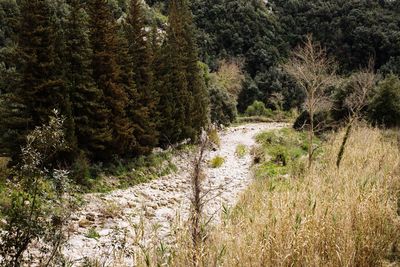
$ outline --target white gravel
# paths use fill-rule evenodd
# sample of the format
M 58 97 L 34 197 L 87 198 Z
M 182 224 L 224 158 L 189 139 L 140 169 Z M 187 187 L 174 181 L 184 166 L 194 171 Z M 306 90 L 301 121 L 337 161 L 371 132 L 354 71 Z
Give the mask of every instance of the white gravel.
M 127 248 L 137 247 L 138 243 L 145 246 L 150 242 L 160 241 L 170 242 L 171 225 L 180 220 L 186 220 L 189 214 L 191 190 L 190 183 L 190 178 L 192 155 L 185 154 L 175 158 L 179 171 L 174 174 L 124 190 L 118 190 L 108 194 L 91 194 L 84 197 L 87 202 L 72 218 L 69 228 L 69 240 L 63 251 L 64 255 L 72 261 L 75 266 L 80 266 L 86 259 L 97 259 L 105 266 L 133 266 L 132 254 Z M 205 166 L 206 179 L 204 183 L 204 189 L 211 192 L 207 195 L 208 202 L 205 208 L 205 214 L 217 223 L 220 219 L 222 207 L 233 207 L 239 196 L 248 186 L 251 182 L 250 168 L 252 164 L 252 159 L 248 152 L 243 158 L 238 158 L 235 154 L 236 146 L 243 143 L 249 150 L 255 143 L 253 137 L 259 132 L 285 127 L 285 124 L 275 123 L 257 123 L 228 128 L 220 133 L 221 145 L 217 151 L 208 151 L 206 158 L 210 159 L 218 155 L 225 158 L 225 163 L 219 168 L 214 169 Z M 118 264 L 116 259 L 123 257 L 124 265 Z M 92 230 L 92 237 L 87 237 L 91 228 Z

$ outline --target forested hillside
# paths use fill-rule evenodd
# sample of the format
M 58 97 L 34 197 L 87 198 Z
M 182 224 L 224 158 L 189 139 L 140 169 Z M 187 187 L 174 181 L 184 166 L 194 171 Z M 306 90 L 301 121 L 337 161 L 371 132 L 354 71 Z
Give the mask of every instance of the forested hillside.
M 143 262 L 159 266 L 160 262 L 180 266 L 189 261 L 195 266 L 219 265 L 218 250 L 221 258 L 231 254 L 220 266 L 251 266 L 263 249 L 255 249 L 255 255 L 239 252 L 230 238 L 221 234 L 203 235 L 202 214 L 202 183 L 206 175 L 202 168 L 217 169 L 227 162 L 217 151 L 224 149 L 230 160 L 237 159 L 238 176 L 253 170 L 258 182 L 250 187 L 256 197 L 250 204 L 246 193 L 237 215 L 222 205 L 223 217 L 229 219 L 220 232 L 237 231 L 240 219 L 248 231 L 240 236 L 241 247 L 246 248 L 246 240 L 256 240 L 269 249 L 258 264 L 264 266 L 285 262 L 284 266 L 326 265 L 369 266 L 389 261 L 398 263 L 399 242 L 393 239 L 398 228 L 394 208 L 398 203 L 398 157 L 400 117 L 400 0 L 0 0 L 0 246 L 0 266 L 20 266 L 32 263 L 26 255 L 38 241 L 46 244 L 41 253 L 55 259 L 68 221 L 74 210 L 82 206 L 85 193 L 125 189 L 173 173 L 189 173 L 192 189 L 190 230 L 179 233 L 189 235 L 191 250 L 185 254 L 166 252 L 160 240 L 163 255 L 160 261 L 157 247 L 151 260 L 145 255 Z M 280 221 L 282 232 L 295 235 L 293 240 L 304 241 L 296 235 L 305 213 L 312 212 L 314 223 L 308 230 L 324 235 L 311 254 L 322 256 L 317 261 L 290 252 L 289 263 L 281 257 L 289 249 L 280 247 L 270 239 L 245 235 L 261 229 L 260 222 L 240 213 L 245 211 L 268 220 L 258 209 L 268 209 L 272 216 L 288 215 L 265 206 L 263 192 L 268 192 L 286 203 L 295 203 L 294 199 L 284 198 L 282 192 L 293 194 L 303 203 L 308 193 L 313 211 L 293 207 L 295 226 L 291 229 L 282 226 L 294 218 Z M 340 180 L 361 197 L 355 199 L 341 186 L 335 194 L 353 202 L 343 204 L 327 225 L 333 232 L 318 230 L 332 204 L 322 191 L 338 184 L 318 177 L 318 172 L 330 178 L 336 173 Z M 346 228 L 346 204 L 353 208 L 364 203 L 367 215 L 377 220 L 373 208 L 385 210 L 379 217 L 387 228 L 381 230 L 380 223 L 360 234 L 366 219 L 354 211 L 353 229 Z M 351 247 L 354 257 L 336 250 L 328 241 L 330 233 L 341 240 L 359 235 L 355 245 L 338 241 L 341 250 Z M 361 156 L 363 135 L 373 135 L 366 159 L 350 161 L 348 155 Z M 288 127 L 295 129 L 259 135 L 255 145 L 247 131 Z M 350 170 L 366 164 L 353 185 L 346 179 L 357 174 Z M 177 247 L 185 251 L 187 237 L 176 235 Z M 76 218 L 79 228 L 97 221 L 90 216 L 81 226 L 82 218 Z M 381 245 L 367 243 L 373 236 L 381 233 Z M 275 240 L 291 243 L 274 228 Z M 284 123 L 251 125 L 241 128 L 226 128 L 249 123 Z M 379 147 L 383 147 L 391 158 L 386 162 Z M 238 143 L 242 136 L 251 140 L 244 140 L 251 148 Z M 215 152 L 214 158 L 204 159 L 207 151 Z M 222 171 L 216 174 L 217 181 L 228 175 Z M 324 218 L 322 207 L 316 206 L 319 198 L 326 209 Z M 277 222 L 269 221 L 266 227 L 275 227 Z M 94 227 L 89 236 L 98 239 Z M 300 244 L 293 244 L 297 251 L 302 251 Z M 225 138 L 222 149 L 219 133 Z M 368 175 L 376 176 L 370 185 Z M 54 265 L 67 266 L 61 260 Z M 305 180 L 310 186 L 303 188 Z
M 65 130 L 68 149 L 56 157 L 68 164 L 85 160 L 109 160 L 110 154 L 125 157 L 147 154 L 156 146 L 173 144 L 188 138 L 195 140 L 201 130 L 208 122 L 208 94 L 204 79 L 204 72 L 198 60 L 198 54 L 193 32 L 192 16 L 186 3 L 181 1 L 172 2 L 169 11 L 169 24 L 162 30 L 148 21 L 146 7 L 138 0 L 125 5 L 98 0 L 98 1 L 1 1 L 2 26 L 1 126 L 1 152 L 17 160 L 19 151 L 28 132 L 47 122 L 54 109 L 58 110 L 65 120 Z
M 47 120 L 53 109 L 58 109 L 65 118 L 67 138 L 71 148 L 61 156 L 71 164 L 78 158 L 86 157 L 91 160 L 106 160 L 108 155 L 131 156 L 146 154 L 154 147 L 176 143 L 187 138 L 195 139 L 199 132 L 209 121 L 209 103 L 213 121 L 226 124 L 234 120 L 236 105 L 241 113 L 256 100 L 264 102 L 268 108 L 275 109 L 274 96 L 281 95 L 284 109 L 301 108 L 305 95 L 295 81 L 281 67 L 293 49 L 303 42 L 307 34 L 313 34 L 314 40 L 326 47 L 329 55 L 337 60 L 340 74 L 346 75 L 367 66 L 370 59 L 374 60 L 373 67 L 382 80 L 388 75 L 398 75 L 400 70 L 400 46 L 399 1 L 269 1 L 211 1 L 199 0 L 187 2 L 150 1 L 146 4 L 139 1 L 38 1 L 2 0 L 1 5 L 1 92 L 2 96 L 1 129 L 1 150 L 4 155 L 10 155 L 15 159 L 27 133 Z M 397 124 L 396 118 L 378 118 L 380 113 L 399 112 L 393 107 L 382 107 L 376 102 L 376 108 L 371 108 L 368 116 L 373 122 Z M 241 89 L 234 88 L 239 83 Z

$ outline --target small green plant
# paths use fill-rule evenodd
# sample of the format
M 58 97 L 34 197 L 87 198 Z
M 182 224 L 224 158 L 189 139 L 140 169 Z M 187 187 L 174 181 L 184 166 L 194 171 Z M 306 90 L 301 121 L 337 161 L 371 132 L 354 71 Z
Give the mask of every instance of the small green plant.
M 115 218 L 119 216 L 122 212 L 122 208 L 121 206 L 116 204 L 115 202 L 108 201 L 104 203 L 101 208 L 101 214 L 107 218 Z
M 94 227 L 93 227 L 89 229 L 85 236 L 86 237 L 92 239 L 96 239 L 96 240 L 100 238 L 100 234 L 98 233 Z
M 237 145 L 235 152 L 235 155 L 239 158 L 243 158 L 247 153 L 247 147 L 245 145 L 241 144 Z
M 79 184 L 85 186 L 89 186 L 92 179 L 91 177 L 90 170 L 90 164 L 84 152 L 82 151 L 81 151 L 78 156 L 73 165 L 72 166 L 71 178 Z
M 218 156 L 214 157 L 214 158 L 210 160 L 210 166 L 213 168 L 220 168 L 225 162 L 225 158 L 220 156 Z
M 266 108 L 265 104 L 263 102 L 259 101 L 254 101 L 254 103 L 247 108 L 245 112 L 246 115 L 249 116 L 262 116 L 269 117 L 273 116 L 273 114 L 272 110 Z

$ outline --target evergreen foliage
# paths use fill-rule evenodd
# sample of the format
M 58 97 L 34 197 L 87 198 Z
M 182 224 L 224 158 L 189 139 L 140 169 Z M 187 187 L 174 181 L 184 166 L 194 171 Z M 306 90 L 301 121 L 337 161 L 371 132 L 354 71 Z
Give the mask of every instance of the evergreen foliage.
M 376 89 L 376 93 L 371 102 L 369 107 L 370 119 L 375 123 L 379 125 L 383 125 L 389 127 L 396 127 L 400 126 L 400 80 L 397 76 L 389 75 L 388 77 L 379 83 Z
M 327 47 L 329 53 L 339 61 L 342 72 L 351 72 L 355 69 L 368 66 L 368 61 L 371 56 L 375 58 L 375 68 L 388 73 L 392 71 L 398 74 L 399 66 L 399 53 L 400 41 L 398 37 L 400 32 L 398 9 L 398 1 L 382 1 L 332 0 L 328 1 L 310 0 L 289 1 L 283 0 L 271 0 L 271 7 L 277 15 L 283 28 L 282 38 L 293 48 L 304 39 L 304 35 L 312 33 L 315 40 L 320 42 Z
M 111 11 L 105 0 L 91 0 L 88 4 L 88 10 L 90 17 L 90 25 L 91 33 L 90 40 L 93 53 L 92 60 L 93 78 L 104 96 L 104 100 L 108 112 L 107 117 L 112 135 L 112 141 L 107 147 L 105 155 L 98 155 L 101 157 L 105 157 L 111 154 L 124 155 L 128 153 L 134 142 L 133 129 L 130 121 L 126 113 L 129 100 L 127 92 L 125 91 L 120 79 L 121 74 L 121 70 L 118 64 L 118 44 L 119 44 L 117 23 L 114 19 Z
M 55 32 L 50 15 L 51 15 L 51 8 L 47 1 L 43 0 L 35 1 L 24 1 L 20 2 L 20 9 L 21 13 L 19 25 L 18 44 L 19 57 L 24 61 L 18 69 L 21 74 L 21 85 L 13 90 L 10 95 L 6 98 L 6 114 L 2 114 L 2 120 L 3 124 L 8 131 L 6 133 L 9 150 L 14 156 L 19 150 L 18 148 L 23 145 L 26 134 L 36 126 L 46 123 L 53 109 L 58 109 L 64 114 L 68 113 L 68 108 L 70 104 L 67 97 L 66 87 L 62 77 L 63 73 L 61 68 L 57 65 L 59 58 L 57 54 L 55 40 Z M 69 131 L 70 126 L 66 126 L 66 131 Z
M 169 26 L 167 30 L 167 40 L 163 48 L 163 60 L 165 65 L 162 66 L 162 82 L 159 87 L 160 97 L 160 114 L 164 114 L 160 122 L 160 142 L 165 145 L 173 143 L 188 138 L 195 139 L 202 127 L 206 125 L 208 121 L 208 105 L 207 92 L 202 72 L 198 63 L 191 13 L 185 0 L 173 0 L 170 2 L 169 17 Z
M 134 150 L 136 154 L 148 154 L 154 146 L 158 143 L 157 122 L 158 117 L 157 113 L 158 97 L 155 86 L 153 64 L 152 66 L 153 59 L 151 45 L 151 39 L 149 35 L 146 31 L 145 19 L 142 1 L 138 0 L 132 0 L 128 10 L 129 12 L 124 27 L 124 33 L 129 44 L 128 55 L 133 73 L 133 79 L 136 86 L 137 94 L 131 98 L 128 111 L 133 120 L 135 125 L 133 133 L 136 139 Z
M 211 122 L 220 125 L 228 125 L 234 121 L 237 115 L 236 103 L 232 99 L 229 95 L 224 88 L 221 88 L 214 84 L 209 87 L 210 103 L 210 114 Z
M 74 125 L 74 132 L 78 148 L 93 157 L 104 152 L 107 146 L 112 141 L 111 130 L 109 126 L 108 111 L 105 104 L 103 92 L 97 87 L 92 77 L 91 63 L 92 55 L 92 51 L 90 48 L 88 23 L 89 18 L 82 6 L 79 0 L 72 0 L 70 4 L 70 11 L 67 24 L 66 43 L 66 78 L 68 85 L 68 89 L 72 105 L 72 113 Z

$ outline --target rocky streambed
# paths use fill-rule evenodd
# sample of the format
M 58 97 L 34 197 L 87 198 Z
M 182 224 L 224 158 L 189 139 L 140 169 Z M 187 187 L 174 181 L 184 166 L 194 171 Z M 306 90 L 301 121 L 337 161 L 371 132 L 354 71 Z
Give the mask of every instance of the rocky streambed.
M 173 158 L 179 170 L 174 174 L 163 177 L 145 184 L 141 184 L 125 190 L 117 190 L 107 194 L 89 194 L 85 196 L 85 203 L 72 217 L 68 229 L 69 235 L 67 244 L 63 249 L 63 253 L 76 267 L 88 260 L 96 260 L 103 266 L 132 266 L 134 262 L 134 254 L 130 249 L 137 247 L 145 247 L 152 242 L 171 242 L 171 229 L 176 222 L 186 220 L 189 215 L 191 192 L 190 175 L 192 171 L 191 166 L 194 155 L 187 152 Z M 206 160 L 219 156 L 224 158 L 224 164 L 218 168 L 212 168 L 205 164 L 205 172 L 204 191 L 208 192 L 206 197 L 205 214 L 212 220 L 216 222 L 221 218 L 221 210 L 234 206 L 240 195 L 248 186 L 251 182 L 251 171 L 252 159 L 249 153 L 242 157 L 238 157 L 235 152 L 239 144 L 246 146 L 248 152 L 255 143 L 254 136 L 263 131 L 281 128 L 286 124 L 274 123 L 255 123 L 227 128 L 220 133 L 221 143 L 220 148 L 214 151 L 207 151 Z

